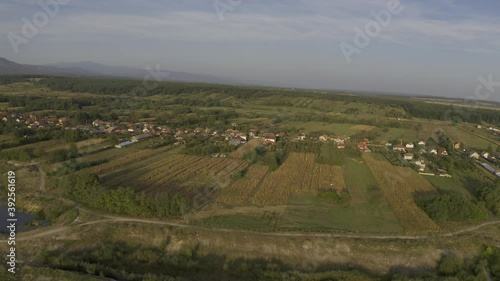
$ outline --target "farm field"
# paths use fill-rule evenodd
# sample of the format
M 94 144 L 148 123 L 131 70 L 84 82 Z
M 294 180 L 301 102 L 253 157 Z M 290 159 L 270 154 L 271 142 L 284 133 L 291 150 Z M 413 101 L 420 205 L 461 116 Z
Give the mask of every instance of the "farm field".
M 302 193 L 317 194 L 319 189 L 330 189 L 338 191 L 343 190 L 345 186 L 342 174 L 341 168 L 336 166 L 324 165 L 315 163 L 315 155 L 311 153 L 291 153 L 282 165 L 278 169 L 267 176 L 264 180 L 252 199 L 252 203 L 259 205 L 279 205 L 286 204 L 289 198 L 292 193 Z
M 305 231 L 339 231 L 401 234 L 403 230 L 399 225 L 398 220 L 392 211 L 381 192 L 376 185 L 375 180 L 366 164 L 361 161 L 348 159 L 344 170 L 345 186 L 352 199 L 349 206 L 341 206 L 324 199 L 313 193 L 295 191 L 290 194 L 284 210 L 279 212 L 270 210 L 269 206 L 263 206 L 260 211 L 240 212 L 238 207 L 234 208 L 235 214 L 229 214 L 225 211 L 220 215 L 215 215 L 205 219 L 194 222 L 196 224 L 233 228 L 256 229 L 269 231 L 278 230 Z M 226 188 L 218 199 L 218 202 L 225 202 L 232 198 L 232 202 L 243 203 L 242 199 L 236 202 L 239 198 L 237 188 L 241 184 L 237 181 L 234 185 Z M 341 167 L 332 166 L 338 173 L 342 173 Z M 303 155 L 297 154 L 298 160 Z M 234 206 L 237 204 L 225 204 Z M 232 197 L 230 192 L 235 193 Z M 251 190 L 253 186 L 247 188 Z M 252 166 L 247 177 L 251 172 Z
M 413 142 L 418 139 L 418 134 L 414 129 L 396 128 L 388 128 L 387 132 L 382 132 L 380 136 L 375 139 L 374 142 L 380 144 L 384 144 L 388 141 L 390 141 L 396 139 L 401 139 L 406 142 Z
M 294 127 L 306 133 L 318 131 L 326 131 L 333 132 L 338 135 L 350 136 L 364 130 L 371 130 L 374 126 L 369 126 L 352 124 L 344 123 L 346 124 L 336 123 L 312 122 L 291 121 L 287 121 L 283 123 L 284 127 L 288 128 L 292 128 Z
M 248 203 L 249 199 L 253 192 L 255 192 L 258 186 L 267 173 L 269 168 L 266 166 L 259 165 L 255 165 L 250 167 L 244 177 L 236 181 L 231 185 L 224 188 L 221 193 L 216 202 L 223 205 L 233 206 L 238 205 L 242 205 Z
M 413 197 L 417 193 L 437 193 L 436 189 L 427 181 L 421 176 L 409 168 L 396 167 L 385 161 L 376 160 L 370 155 L 364 154 L 363 159 L 367 164 L 375 178 L 378 185 L 399 221 L 405 232 L 409 233 L 430 232 L 438 231 L 441 228 L 424 213 L 415 203 Z
M 495 146 L 494 145 L 493 143 L 489 141 L 478 136 L 476 136 L 470 133 L 463 129 L 456 127 L 448 126 L 450 127 L 447 127 L 443 128 L 448 135 L 453 139 L 458 142 L 462 142 L 465 146 L 474 148 L 486 150 L 491 145 Z
M 425 176 L 425 179 L 431 183 L 440 193 L 445 193 L 454 192 L 463 194 L 470 198 L 472 195 L 461 183 L 454 178 L 443 177 L 435 176 Z
M 66 148 L 67 144 L 64 140 L 58 139 L 60 140 L 51 140 L 34 143 L 10 148 L 4 150 L 2 151 L 8 152 L 21 150 L 26 149 L 35 149 L 35 148 L 44 150 L 45 152 L 52 151 L 57 149 L 61 149 Z
M 245 161 L 227 158 L 219 158 L 192 156 L 178 154 L 172 155 L 167 154 L 162 157 L 155 157 L 153 161 L 144 161 L 131 167 L 119 164 L 125 162 L 120 159 L 95 167 L 95 169 L 99 169 L 98 174 L 106 173 L 102 178 L 105 185 L 111 187 L 125 186 L 134 188 L 135 190 L 149 193 L 153 193 L 166 188 L 178 188 L 181 184 L 191 189 L 191 185 L 198 177 L 204 179 L 195 185 L 212 182 L 220 186 L 226 185 L 229 181 L 230 176 L 237 171 L 243 170 L 248 166 Z M 146 158 L 143 156 L 134 155 L 124 159 L 131 163 Z M 152 156 L 160 152 L 155 150 L 148 152 L 146 151 L 141 153 Z

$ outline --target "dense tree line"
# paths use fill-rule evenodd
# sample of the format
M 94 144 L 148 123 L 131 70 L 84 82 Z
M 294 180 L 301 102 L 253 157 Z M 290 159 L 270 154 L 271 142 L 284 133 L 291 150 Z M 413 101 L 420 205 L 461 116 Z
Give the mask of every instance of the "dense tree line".
M 53 90 L 77 92 L 88 92 L 107 95 L 122 95 L 139 96 L 144 95 L 148 96 L 155 95 L 174 95 L 198 93 L 203 93 L 207 95 L 215 93 L 240 99 L 255 99 L 265 97 L 274 96 L 277 105 L 291 106 L 286 102 L 286 97 L 303 97 L 345 102 L 364 102 L 368 104 L 378 105 L 404 109 L 406 113 L 404 117 L 409 118 L 414 117 L 434 119 L 438 120 L 463 121 L 476 123 L 483 121 L 495 124 L 500 124 L 500 116 L 496 111 L 478 108 L 468 109 L 463 107 L 437 104 L 432 104 L 416 101 L 409 101 L 400 97 L 357 95 L 347 95 L 331 91 L 327 93 L 317 93 L 305 90 L 301 91 L 258 87 L 221 85 L 169 82 L 161 82 L 150 90 L 146 90 L 142 84 L 142 81 L 136 80 L 93 78 L 67 78 L 53 77 L 40 80 L 38 84 L 48 87 Z M 179 102 L 192 103 L 192 100 L 186 101 L 180 98 Z
M 429 217 L 437 222 L 449 222 L 474 221 L 486 219 L 488 216 L 487 212 L 472 202 L 462 194 L 454 193 L 445 193 L 447 194 L 417 196 L 416 201 L 417 205 L 425 211 Z
M 87 99 L 69 98 L 46 97 L 38 96 L 9 96 L 9 107 L 24 107 L 28 111 L 51 110 L 75 110 L 82 109 L 83 106 L 89 106 L 94 105 L 91 100 Z
M 183 215 L 192 209 L 192 200 L 189 198 L 180 194 L 172 194 L 165 192 L 150 196 L 143 193 L 136 193 L 132 188 L 120 187 L 116 189 L 106 189 L 102 187 L 98 176 L 87 172 L 72 174 L 62 177 L 59 183 L 59 187 L 63 189 L 68 197 L 88 207 L 110 213 L 136 216 L 164 218 Z

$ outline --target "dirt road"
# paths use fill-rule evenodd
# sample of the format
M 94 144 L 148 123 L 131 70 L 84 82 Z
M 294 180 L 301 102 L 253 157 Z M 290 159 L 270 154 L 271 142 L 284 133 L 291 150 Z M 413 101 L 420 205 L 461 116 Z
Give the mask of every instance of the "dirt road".
M 398 235 L 375 235 L 324 233 L 311 233 L 271 232 L 262 232 L 241 230 L 217 228 L 211 228 L 191 225 L 181 222 L 171 222 L 145 219 L 113 216 L 104 216 L 104 219 L 97 220 L 52 228 L 46 230 L 35 234 L 24 233 L 20 233 L 16 240 L 21 241 L 25 241 L 60 233 L 75 227 L 104 223 L 112 223 L 129 222 L 147 224 L 153 224 L 194 229 L 207 230 L 217 232 L 244 234 L 254 234 L 266 236 L 285 237 L 311 237 L 334 238 L 362 239 L 375 240 L 423 240 L 437 238 L 457 236 L 478 230 L 484 227 L 500 224 L 500 220 L 488 222 L 464 229 L 452 232 L 427 235 L 412 236 Z M 1 240 L 0 242 L 6 242 L 6 240 Z

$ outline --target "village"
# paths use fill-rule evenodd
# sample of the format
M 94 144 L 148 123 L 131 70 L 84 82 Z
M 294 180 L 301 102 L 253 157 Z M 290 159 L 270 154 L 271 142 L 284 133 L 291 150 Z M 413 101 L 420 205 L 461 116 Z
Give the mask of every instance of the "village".
M 238 124 L 233 122 L 230 127 L 224 130 L 218 130 L 206 127 L 188 128 L 173 128 L 167 125 L 160 125 L 154 121 L 131 122 L 121 121 L 105 121 L 97 119 L 88 124 L 77 124 L 67 117 L 57 117 L 53 115 L 44 115 L 29 113 L 9 113 L 2 110 L 0 117 L 3 122 L 18 127 L 24 127 L 35 131 L 40 129 L 54 127 L 64 128 L 64 130 L 76 130 L 88 132 L 90 135 L 101 136 L 116 134 L 120 136 L 118 144 L 113 145 L 117 148 L 123 148 L 156 136 L 169 135 L 175 139 L 174 145 L 183 145 L 186 139 L 200 135 L 207 137 L 208 142 L 225 142 L 231 146 L 237 147 L 245 144 L 252 139 L 261 139 L 261 145 L 268 146 L 275 144 L 287 136 L 291 142 L 300 142 L 309 141 L 325 143 L 333 143 L 336 149 L 342 150 L 351 145 L 363 153 L 369 153 L 373 151 L 380 152 L 385 155 L 389 152 L 398 157 L 403 166 L 412 166 L 420 173 L 426 175 L 436 175 L 450 177 L 447 171 L 437 168 L 436 173 L 430 172 L 429 165 L 433 162 L 428 158 L 437 157 L 448 157 L 450 152 L 439 146 L 434 142 L 430 143 L 426 140 L 419 140 L 412 142 L 405 142 L 401 140 L 397 143 L 387 142 L 382 145 L 373 143 L 369 138 L 363 138 L 359 140 L 353 140 L 348 136 L 339 136 L 324 134 L 314 134 L 309 136 L 303 132 L 289 137 L 286 132 L 273 133 L 268 130 L 250 129 L 246 131 L 240 130 Z M 499 162 L 500 155 L 487 150 L 479 152 L 465 149 L 459 141 L 453 144 L 453 150 L 466 155 L 491 174 L 500 177 Z M 485 129 L 498 136 L 500 129 L 489 127 Z M 228 157 L 226 153 L 214 153 L 211 157 Z M 477 129 L 483 129 L 479 124 Z

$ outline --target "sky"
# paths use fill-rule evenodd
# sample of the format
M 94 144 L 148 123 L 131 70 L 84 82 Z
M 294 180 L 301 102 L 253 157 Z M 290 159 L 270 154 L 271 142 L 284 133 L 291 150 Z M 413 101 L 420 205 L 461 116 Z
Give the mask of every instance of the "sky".
M 405 93 L 466 98 L 475 97 L 500 101 L 500 50 L 500 0 L 399 0 L 313 0 L 198 0 L 0 0 L 0 56 L 20 63 L 43 64 L 62 62 L 93 61 L 105 64 L 132 66 L 142 68 L 159 64 L 162 69 L 237 78 L 249 81 L 259 81 L 290 87 Z M 490 75 L 494 86 L 481 86 L 480 76 L 487 80 Z M 35 34 L 26 33 L 28 25 L 37 23 Z M 389 20 L 376 20 L 373 14 L 389 15 Z M 53 3 L 44 9 L 40 3 Z M 366 37 L 368 42 L 355 37 Z

